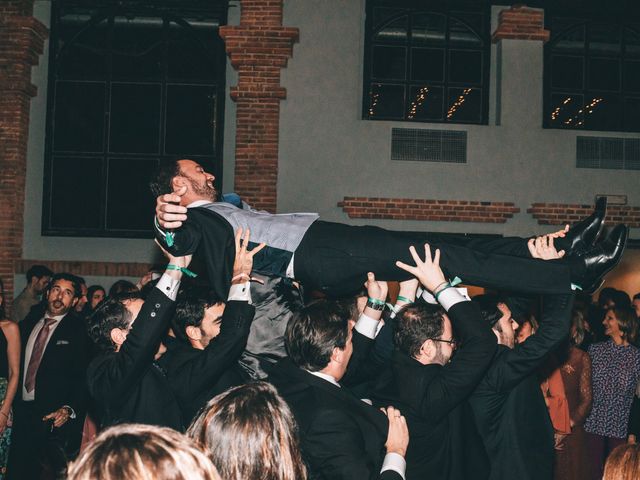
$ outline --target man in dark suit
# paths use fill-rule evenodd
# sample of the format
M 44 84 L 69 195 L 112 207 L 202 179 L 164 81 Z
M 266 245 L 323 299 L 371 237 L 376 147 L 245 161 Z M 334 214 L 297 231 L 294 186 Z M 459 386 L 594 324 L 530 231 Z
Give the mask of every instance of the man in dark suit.
M 67 273 L 60 273 L 53 276 L 50 284 L 45 293 L 46 303 L 33 308 L 21 324 L 22 351 L 20 383 L 14 404 L 15 416 L 8 469 L 8 476 L 15 479 L 37 479 L 47 471 L 49 475 L 65 468 L 65 461 L 75 456 L 79 450 L 85 409 L 85 376 L 87 357 L 87 341 L 85 324 L 75 313 L 73 309 L 81 292 L 79 282 L 75 276 Z
M 244 383 L 246 378 L 237 362 L 245 346 L 255 309 L 250 303 L 251 297 L 246 279 L 242 277 L 242 271 L 235 270 L 233 274 L 234 280 L 231 287 L 227 303 L 192 295 L 178 301 L 172 325 L 176 338 L 168 337 L 166 343 L 167 350 L 158 362 L 167 373 L 168 380 L 179 402 L 185 424 L 188 425 L 200 409 L 213 397 L 231 387 Z
M 269 378 L 289 405 L 299 426 L 302 454 L 309 468 L 311 478 L 334 479 L 404 479 L 404 456 L 408 440 L 405 420 L 396 409 L 389 407 L 386 411 L 387 417 L 377 409 L 354 396 L 342 383 L 360 381 L 358 371 L 367 357 L 375 335 L 382 310 L 378 308 L 386 296 L 386 287 L 371 277 L 368 283 L 370 301 L 353 329 L 349 329 L 349 314 L 334 302 L 324 301 L 313 302 L 292 318 L 285 333 L 285 343 L 289 356 L 274 367 Z
M 440 254 L 437 250 L 432 262 L 430 249 L 426 245 L 424 262 L 412 249 L 416 267 L 402 266 L 417 277 L 424 286 L 435 295 L 442 308 L 422 303 L 409 304 L 399 311 L 396 317 L 395 350 L 390 365 L 380 378 L 372 395 L 374 404 L 382 406 L 392 404 L 406 416 L 411 438 L 407 454 L 407 480 L 435 478 L 444 480 L 465 478 L 462 469 L 465 459 L 463 450 L 462 411 L 460 407 L 482 378 L 496 349 L 496 339 L 488 325 L 482 323 L 479 308 L 447 283 L 439 266 Z M 462 345 L 452 358 L 455 344 Z
M 500 289 L 504 288 L 535 293 L 567 294 L 576 284 L 586 291 L 597 288 L 603 275 L 619 262 L 627 240 L 628 229 L 621 225 L 613 231 L 608 241 L 594 246 L 606 212 L 606 202 L 599 202 L 594 214 L 567 231 L 556 232 L 558 246 L 567 252 L 565 259 L 548 262 L 532 257 L 531 240 L 521 238 L 471 239 L 463 236 L 453 237 L 430 233 L 418 234 L 391 231 L 371 226 L 360 227 L 321 221 L 316 213 L 271 214 L 216 201 L 218 196 L 213 183 L 215 178 L 193 160 L 183 159 L 162 164 L 151 186 L 157 198 L 155 227 L 157 239 L 175 255 L 190 254 L 197 250 L 204 259 L 214 291 L 220 298 L 226 294 L 233 255 L 233 231 L 238 228 L 251 229 L 255 241 L 266 243 L 267 247 L 256 259 L 255 268 L 258 273 L 294 278 L 311 289 L 319 289 L 332 296 L 352 294 L 366 281 L 367 272 L 371 271 L 382 281 L 402 281 L 411 277 L 395 266 L 396 259 L 409 262 L 408 246 L 427 243 L 442 250 L 441 266 L 450 279 L 457 275 L 467 284 Z

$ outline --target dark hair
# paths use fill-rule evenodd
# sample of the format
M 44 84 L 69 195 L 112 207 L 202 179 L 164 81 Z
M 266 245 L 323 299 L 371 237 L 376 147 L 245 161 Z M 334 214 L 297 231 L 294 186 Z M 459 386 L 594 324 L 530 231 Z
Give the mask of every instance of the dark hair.
M 27 270 L 26 275 L 27 283 L 31 282 L 32 278 L 41 278 L 46 276 L 53 277 L 53 272 L 47 267 L 43 265 L 33 265 Z
M 113 284 L 110 288 L 108 294 L 109 297 L 114 297 L 126 293 L 135 292 L 139 291 L 135 284 L 129 281 L 124 279 L 120 279 Z
M 328 365 L 334 348 L 345 349 L 349 333 L 348 321 L 349 317 L 345 309 L 339 307 L 335 302 L 326 300 L 319 300 L 311 303 L 293 316 L 288 323 L 285 333 L 285 347 L 293 363 L 299 367 L 311 371 L 320 371 Z
M 87 296 L 89 301 L 90 302 L 93 295 L 98 291 L 103 291 L 105 298 L 106 296 L 106 291 L 103 286 L 97 285 L 92 285 L 88 288 L 87 292 Z
M 615 290 L 611 295 L 611 299 L 613 302 L 616 308 L 631 308 L 631 300 L 628 294 L 624 291 L 619 290 Z
M 629 307 L 623 308 L 617 306 L 611 309 L 618 323 L 619 328 L 622 334 L 622 338 L 628 342 L 633 343 L 636 341 L 638 330 L 638 318 L 636 315 L 634 310 Z
M 440 306 L 432 305 L 425 303 L 413 303 L 405 306 L 398 312 L 395 318 L 395 334 L 394 338 L 396 347 L 403 353 L 409 356 L 414 357 L 418 356 L 422 345 L 427 339 L 437 339 L 443 334 L 444 326 L 443 317 L 444 311 Z
M 46 298 L 48 296 L 49 292 L 57 280 L 63 280 L 71 282 L 74 289 L 74 298 L 79 298 L 81 295 L 81 285 L 80 278 L 75 275 L 65 272 L 57 273 L 53 275 L 50 281 L 45 294 L 43 298 Z
M 214 299 L 200 291 L 192 291 L 184 294 L 177 302 L 174 316 L 172 320 L 172 326 L 176 337 L 184 341 L 188 341 L 186 330 L 188 326 L 200 327 L 205 314 L 205 310 L 212 306 L 223 302 L 216 298 Z
M 154 197 L 173 192 L 172 179 L 180 174 L 180 168 L 178 163 L 179 159 L 177 158 L 173 158 L 171 159 L 164 159 L 160 161 L 158 166 L 152 175 L 149 187 Z
M 598 305 L 604 308 L 606 303 L 609 299 L 613 300 L 613 295 L 616 290 L 615 288 L 609 287 L 604 287 L 600 292 L 598 296 Z
M 638 293 L 637 293 L 633 296 L 633 300 L 637 300 L 640 299 L 640 292 Z
M 232 388 L 213 398 L 200 412 L 186 433 L 197 442 L 209 456 L 224 480 L 306 480 L 306 469 L 299 450 L 295 420 L 289 408 L 273 386 L 265 382 L 255 382 Z
M 111 331 L 115 328 L 128 329 L 132 321 L 131 314 L 125 307 L 120 299 L 116 298 L 107 298 L 95 309 L 87 319 L 88 325 L 88 334 L 92 341 L 103 351 L 115 351 L 115 346 L 111 338 Z
M 199 450 L 193 441 L 184 435 L 170 428 L 151 425 L 135 424 L 122 424 L 106 429 L 85 449 L 78 459 L 69 465 L 68 480 L 90 480 L 98 478 L 105 480 L 135 479 L 180 480 L 219 480 L 220 478 L 214 466 L 204 453 Z
M 482 319 L 492 327 L 494 326 L 503 315 L 503 313 L 499 310 L 497 306 L 500 301 L 498 296 L 489 294 L 474 296 L 471 300 L 479 306 Z

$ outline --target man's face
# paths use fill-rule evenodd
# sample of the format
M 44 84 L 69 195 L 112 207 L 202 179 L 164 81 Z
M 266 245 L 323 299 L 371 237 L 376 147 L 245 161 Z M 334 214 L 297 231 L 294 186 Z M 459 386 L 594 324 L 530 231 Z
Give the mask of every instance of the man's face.
M 438 341 L 434 342 L 436 347 L 436 355 L 433 362 L 442 365 L 446 365 L 450 360 L 456 347 L 450 341 L 454 341 L 452 326 L 450 320 L 447 315 L 443 315 L 443 332 L 439 339 L 444 341 Z
M 213 202 L 216 200 L 217 194 L 214 184 L 215 177 L 211 174 L 204 171 L 203 167 L 194 161 L 185 159 L 177 161 L 180 171 L 180 176 L 187 180 L 190 186 L 191 193 L 203 200 L 207 200 Z
M 73 283 L 69 280 L 59 279 L 54 282 L 49 291 L 47 298 L 47 313 L 52 316 L 62 315 L 67 313 L 70 309 L 76 305 L 78 299 L 75 297 L 75 293 Z
M 221 321 L 225 308 L 225 303 L 218 303 L 205 309 L 205 314 L 200 326 L 201 336 L 200 342 L 203 348 L 206 348 L 213 339 L 219 335 L 221 326 Z
M 510 309 L 503 303 L 499 303 L 497 306 L 502 314 L 502 316 L 494 327 L 494 331 L 498 337 L 498 343 L 513 349 L 515 343 L 515 332 L 519 326 L 517 322 L 512 318 Z
M 51 277 L 46 275 L 44 276 L 36 279 L 34 276 L 34 289 L 36 294 L 42 294 L 46 288 L 50 281 Z
M 639 319 L 640 317 L 640 298 L 633 300 L 633 307 L 636 313 L 636 315 Z
M 82 311 L 88 300 L 87 297 L 87 287 L 85 284 L 81 284 L 81 293 L 80 297 L 79 297 L 75 307 L 76 312 L 82 312 Z

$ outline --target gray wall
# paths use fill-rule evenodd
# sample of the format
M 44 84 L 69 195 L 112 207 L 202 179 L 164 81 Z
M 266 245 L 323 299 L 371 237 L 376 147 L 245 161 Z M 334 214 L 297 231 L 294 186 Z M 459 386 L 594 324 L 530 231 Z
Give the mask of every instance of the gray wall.
M 282 84 L 287 90 L 287 99 L 282 102 L 280 126 L 280 153 L 278 187 L 278 210 L 319 211 L 324 219 L 362 224 L 369 223 L 397 229 L 484 233 L 525 234 L 548 231 L 524 211 L 534 202 L 593 203 L 595 194 L 625 194 L 630 205 L 640 205 L 640 172 L 575 169 L 576 132 L 542 129 L 542 90 L 543 43 L 535 41 L 503 41 L 500 47 L 492 46 L 490 124 L 473 126 L 361 120 L 365 0 L 328 0 L 320 2 L 291 1 L 285 2 L 284 25 L 300 28 L 300 42 L 294 46 L 294 55 L 282 75 Z M 335 204 L 345 196 L 368 196 L 496 201 L 513 201 L 522 211 L 504 225 L 449 222 L 381 221 L 350 220 Z M 468 134 L 467 165 L 390 161 L 392 127 L 466 130 Z M 500 102 L 500 125 L 496 125 L 496 106 Z M 496 98 L 496 83 L 500 83 L 500 99 Z M 494 27 L 499 8 L 494 8 Z M 628 136 L 624 134 L 606 133 L 611 136 Z

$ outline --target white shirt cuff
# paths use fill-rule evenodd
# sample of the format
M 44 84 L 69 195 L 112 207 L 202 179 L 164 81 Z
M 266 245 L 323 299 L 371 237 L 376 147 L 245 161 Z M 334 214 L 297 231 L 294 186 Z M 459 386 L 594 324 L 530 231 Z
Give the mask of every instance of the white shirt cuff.
M 250 282 L 249 281 L 239 284 L 232 284 L 230 288 L 229 292 L 228 301 L 245 301 L 252 305 L 250 289 Z
M 392 470 L 396 472 L 405 480 L 406 463 L 405 459 L 399 453 L 390 452 L 385 455 L 382 467 L 380 473 L 388 470 Z
M 456 304 L 465 301 L 469 301 L 455 288 L 451 288 L 451 287 L 444 290 L 438 294 L 438 300 L 442 307 L 447 311 Z
M 375 339 L 380 321 L 372 318 L 364 314 L 361 314 L 355 326 L 356 331 L 370 339 Z
M 180 281 L 164 273 L 161 277 L 155 287 L 161 291 L 170 299 L 174 301 L 176 300 L 177 295 L 180 283 Z

